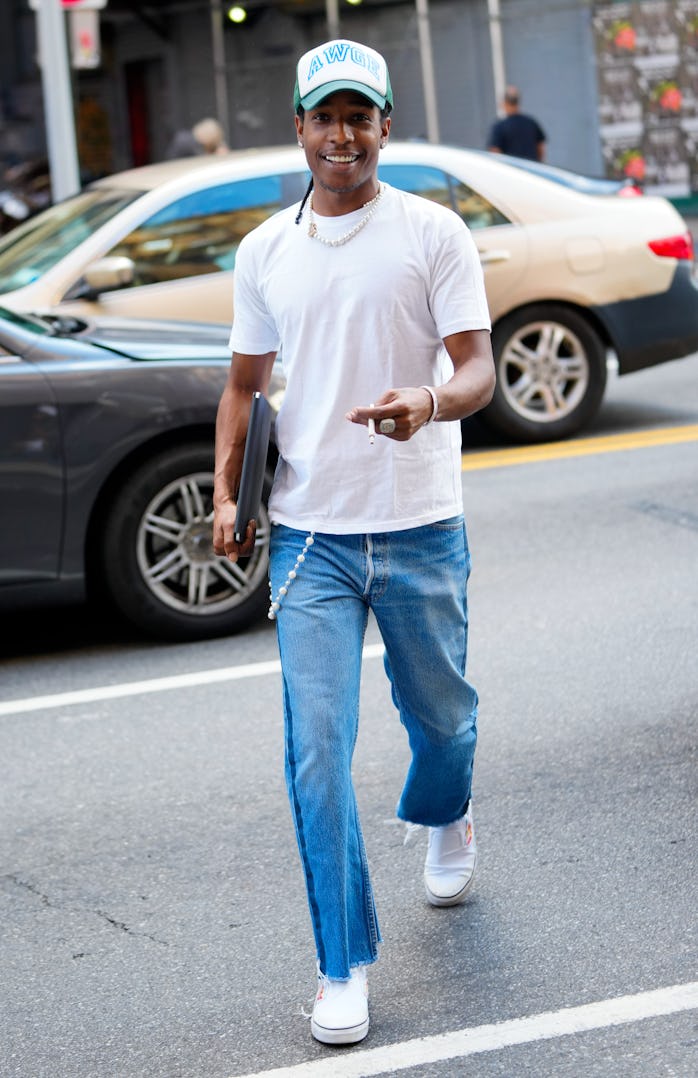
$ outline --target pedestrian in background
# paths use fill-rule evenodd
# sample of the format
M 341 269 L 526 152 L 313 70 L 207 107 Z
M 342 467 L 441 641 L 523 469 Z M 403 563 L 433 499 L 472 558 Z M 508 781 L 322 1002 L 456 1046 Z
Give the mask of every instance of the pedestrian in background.
M 518 88 L 510 85 L 506 89 L 503 101 L 504 116 L 493 124 L 489 135 L 488 148 L 491 152 L 542 162 L 545 158 L 546 136 L 539 123 L 531 116 L 525 114 L 520 111 L 520 94 Z
M 212 118 L 204 118 L 196 123 L 191 129 L 184 129 L 177 132 L 171 141 L 166 154 L 166 159 L 175 159 L 206 154 L 222 154 L 230 151 L 225 142 L 223 129 L 220 123 Z
M 201 146 L 205 154 L 223 154 L 229 152 L 229 148 L 226 143 L 222 125 L 214 118 L 204 118 L 195 124 L 192 129 L 193 136 Z
M 379 153 L 389 139 L 393 95 L 384 57 L 366 46 L 341 39 L 313 48 L 298 61 L 294 100 L 296 131 L 313 178 L 304 201 L 269 218 L 241 241 L 236 260 L 231 370 L 219 407 L 216 436 L 214 550 L 234 561 L 251 553 L 255 541 L 252 523 L 242 544 L 234 540 L 237 492 L 252 395 L 266 390 L 276 354 L 281 347 L 287 384 L 275 427 L 279 459 L 269 501 L 271 615 L 276 621 L 282 668 L 286 745 L 286 776 L 316 944 L 318 984 L 310 1028 L 316 1039 L 333 1045 L 359 1042 L 369 1032 L 366 967 L 376 961 L 381 938 L 352 779 L 352 757 L 357 735 L 362 651 L 369 612 L 373 612 L 385 646 L 384 664 L 413 755 L 396 813 L 401 820 L 430 828 L 424 878 L 428 902 L 445 907 L 463 902 L 472 884 L 476 858 L 470 793 L 476 740 L 477 693 L 466 679 L 468 549 L 462 504 L 460 420 L 486 405 L 495 387 L 489 318 L 478 251 L 463 220 L 449 209 L 378 181 Z

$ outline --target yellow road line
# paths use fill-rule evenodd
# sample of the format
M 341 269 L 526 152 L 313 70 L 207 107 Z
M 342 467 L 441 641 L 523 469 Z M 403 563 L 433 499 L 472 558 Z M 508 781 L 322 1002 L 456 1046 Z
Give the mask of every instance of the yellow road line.
M 462 455 L 462 471 L 499 467 L 604 453 L 631 450 L 655 446 L 698 441 L 698 424 L 694 424 L 651 430 L 526 446 L 468 453 Z

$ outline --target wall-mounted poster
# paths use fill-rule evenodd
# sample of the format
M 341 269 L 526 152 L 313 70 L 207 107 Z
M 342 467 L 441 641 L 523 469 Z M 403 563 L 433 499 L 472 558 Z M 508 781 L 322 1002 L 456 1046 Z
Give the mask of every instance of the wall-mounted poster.
M 695 158 L 698 141 L 698 0 L 617 0 L 594 4 L 592 15 L 598 78 L 600 135 L 607 175 L 636 181 L 648 192 L 681 198 L 698 191 L 698 165 Z

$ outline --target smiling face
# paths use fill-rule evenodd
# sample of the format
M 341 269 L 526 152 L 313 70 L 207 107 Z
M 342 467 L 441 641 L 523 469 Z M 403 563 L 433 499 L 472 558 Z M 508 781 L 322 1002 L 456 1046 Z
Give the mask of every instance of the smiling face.
M 303 117 L 296 116 L 296 129 L 305 149 L 306 158 L 314 179 L 314 204 L 318 214 L 330 216 L 345 214 L 357 209 L 374 197 L 378 190 L 377 170 L 380 147 L 387 141 L 390 128 L 390 118 L 382 116 L 379 108 L 354 91 L 342 91 L 334 94 L 313 108 L 306 111 Z

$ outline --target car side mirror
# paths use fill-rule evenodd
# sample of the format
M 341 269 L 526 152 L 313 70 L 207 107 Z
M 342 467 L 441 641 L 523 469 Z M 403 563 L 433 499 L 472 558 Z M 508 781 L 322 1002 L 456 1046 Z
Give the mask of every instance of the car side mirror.
M 101 293 L 117 290 L 132 284 L 135 276 L 135 265 L 131 259 L 123 256 L 110 256 L 95 261 L 87 266 L 80 281 L 65 299 L 95 298 Z

